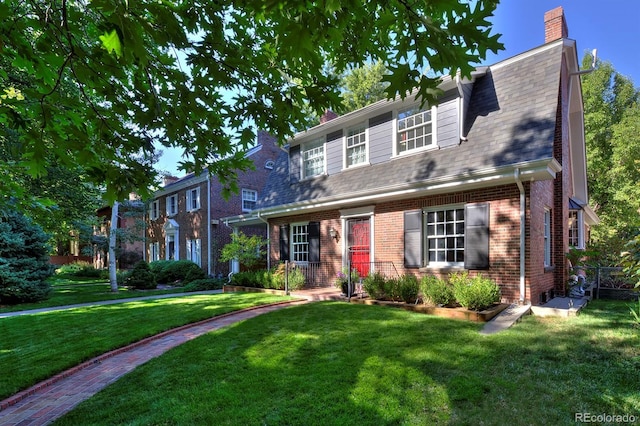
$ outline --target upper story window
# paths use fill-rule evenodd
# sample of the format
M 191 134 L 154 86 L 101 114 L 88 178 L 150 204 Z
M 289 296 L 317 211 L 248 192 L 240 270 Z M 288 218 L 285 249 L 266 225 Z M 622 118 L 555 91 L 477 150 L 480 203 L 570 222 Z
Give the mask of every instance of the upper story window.
M 242 189 L 242 211 L 247 212 L 255 209 L 257 201 L 257 191 L 248 189 Z
M 301 147 L 303 179 L 323 174 L 325 166 L 325 161 L 324 138 L 312 142 L 304 145 Z
M 172 194 L 174 195 L 168 196 L 166 198 L 166 210 L 167 216 L 173 216 L 177 214 L 178 212 L 178 203 L 177 194 Z
M 189 189 L 186 192 L 187 207 L 187 211 L 192 211 L 196 210 L 200 208 L 200 187 Z
M 151 220 L 153 220 L 158 219 L 160 214 L 159 211 L 159 200 L 155 200 L 150 203 L 149 210 L 149 215 Z
M 434 144 L 433 133 L 432 113 L 431 109 L 420 110 L 417 106 L 409 109 L 403 110 L 398 113 L 397 124 L 397 140 L 396 153 L 400 154 L 417 150 L 430 146 Z
M 348 130 L 346 138 L 346 166 L 349 167 L 356 165 L 367 163 L 367 130 L 365 124 Z

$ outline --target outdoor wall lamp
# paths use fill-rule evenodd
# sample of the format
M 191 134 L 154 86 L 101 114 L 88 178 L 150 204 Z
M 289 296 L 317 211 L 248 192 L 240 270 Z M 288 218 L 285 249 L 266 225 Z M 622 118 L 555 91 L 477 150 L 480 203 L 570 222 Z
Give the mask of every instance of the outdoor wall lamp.
M 332 226 L 329 230 L 329 234 L 331 238 L 336 240 L 337 242 L 339 238 L 339 234 L 337 230 Z

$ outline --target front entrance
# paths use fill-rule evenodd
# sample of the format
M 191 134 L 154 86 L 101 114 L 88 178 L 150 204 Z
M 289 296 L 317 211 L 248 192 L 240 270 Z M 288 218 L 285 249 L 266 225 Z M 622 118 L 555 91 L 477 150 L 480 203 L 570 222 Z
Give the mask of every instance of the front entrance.
M 365 277 L 369 274 L 370 266 L 370 218 L 359 218 L 357 219 L 348 219 L 347 224 L 348 231 L 347 246 L 349 260 L 352 269 L 356 269 L 360 277 Z

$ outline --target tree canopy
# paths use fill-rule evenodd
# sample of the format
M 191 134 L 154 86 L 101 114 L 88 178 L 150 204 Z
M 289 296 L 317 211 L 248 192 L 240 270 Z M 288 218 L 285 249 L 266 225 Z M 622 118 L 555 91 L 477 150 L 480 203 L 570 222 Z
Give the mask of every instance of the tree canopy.
M 487 22 L 498 0 L 462 2 L 452 0 L 423 2 L 357 0 L 314 2 L 288 0 L 215 2 L 207 1 L 132 1 L 110 0 L 78 1 L 29 0 L 0 3 L 0 96 L 0 143 L 13 154 L 0 160 L 0 173 L 9 177 L 0 182 L 0 191 L 28 197 L 28 193 L 11 182 L 15 174 L 45 175 L 50 161 L 65 167 L 82 166 L 89 180 L 104 187 L 110 200 L 124 199 L 131 190 L 143 194 L 155 178 L 151 162 L 157 146 L 177 147 L 194 159 L 181 163 L 184 170 L 198 172 L 206 167 L 231 189 L 236 189 L 233 180 L 235 170 L 250 167 L 242 152 L 253 143 L 258 128 L 285 139 L 306 122 L 305 103 L 319 113 L 330 107 L 337 110 L 341 102 L 338 77 L 320 72 L 328 62 L 339 73 L 353 66 L 378 59 L 388 70 L 386 96 L 406 96 L 416 88 L 422 101 L 434 100 L 438 79 L 430 76 L 458 72 L 469 76 L 473 64 L 482 62 L 488 50 L 495 52 L 503 47 Z
M 595 71 L 582 77 L 583 97 L 585 112 L 585 131 L 587 151 L 587 175 L 591 201 L 602 222 L 592 230 L 591 239 L 593 247 L 600 253 L 600 262 L 616 265 L 620 262 L 620 254 L 624 249 L 624 245 L 638 233 L 640 228 L 640 188 L 637 183 L 640 179 L 640 99 L 640 92 L 630 79 L 617 73 L 611 63 L 598 61 Z M 583 60 L 583 64 L 586 68 L 593 60 L 588 54 Z

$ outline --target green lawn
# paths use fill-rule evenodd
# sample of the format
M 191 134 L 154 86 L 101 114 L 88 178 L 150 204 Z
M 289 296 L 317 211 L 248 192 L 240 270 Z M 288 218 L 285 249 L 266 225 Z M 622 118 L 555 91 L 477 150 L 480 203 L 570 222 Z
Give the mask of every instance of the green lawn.
M 478 333 L 482 325 L 375 306 L 328 302 L 293 307 L 256 317 L 190 341 L 145 364 L 84 403 L 57 423 L 63 425 L 117 424 L 138 425 L 162 424 L 189 425 L 197 424 L 234 425 L 284 424 L 301 425 L 461 424 L 520 425 L 573 425 L 576 413 L 635 415 L 640 419 L 640 329 L 633 327 L 627 303 L 592 301 L 580 316 L 566 320 L 527 317 L 508 331 L 485 337 Z
M 109 281 L 102 279 L 86 279 L 54 276 L 49 279 L 53 290 L 50 297 L 46 300 L 35 303 L 22 304 L 13 306 L 0 305 L 0 313 L 69 305 L 85 303 L 106 300 L 113 300 L 136 297 L 162 294 L 179 293 L 183 292 L 182 288 L 177 288 L 166 290 L 146 290 L 144 291 L 130 290 L 124 287 L 120 287 L 117 293 L 111 292 Z
M 233 294 L 196 295 L 121 303 L 112 305 L 87 307 L 0 319 L 0 400 L 93 357 L 172 328 L 247 307 L 291 299 L 287 297 L 260 294 Z

